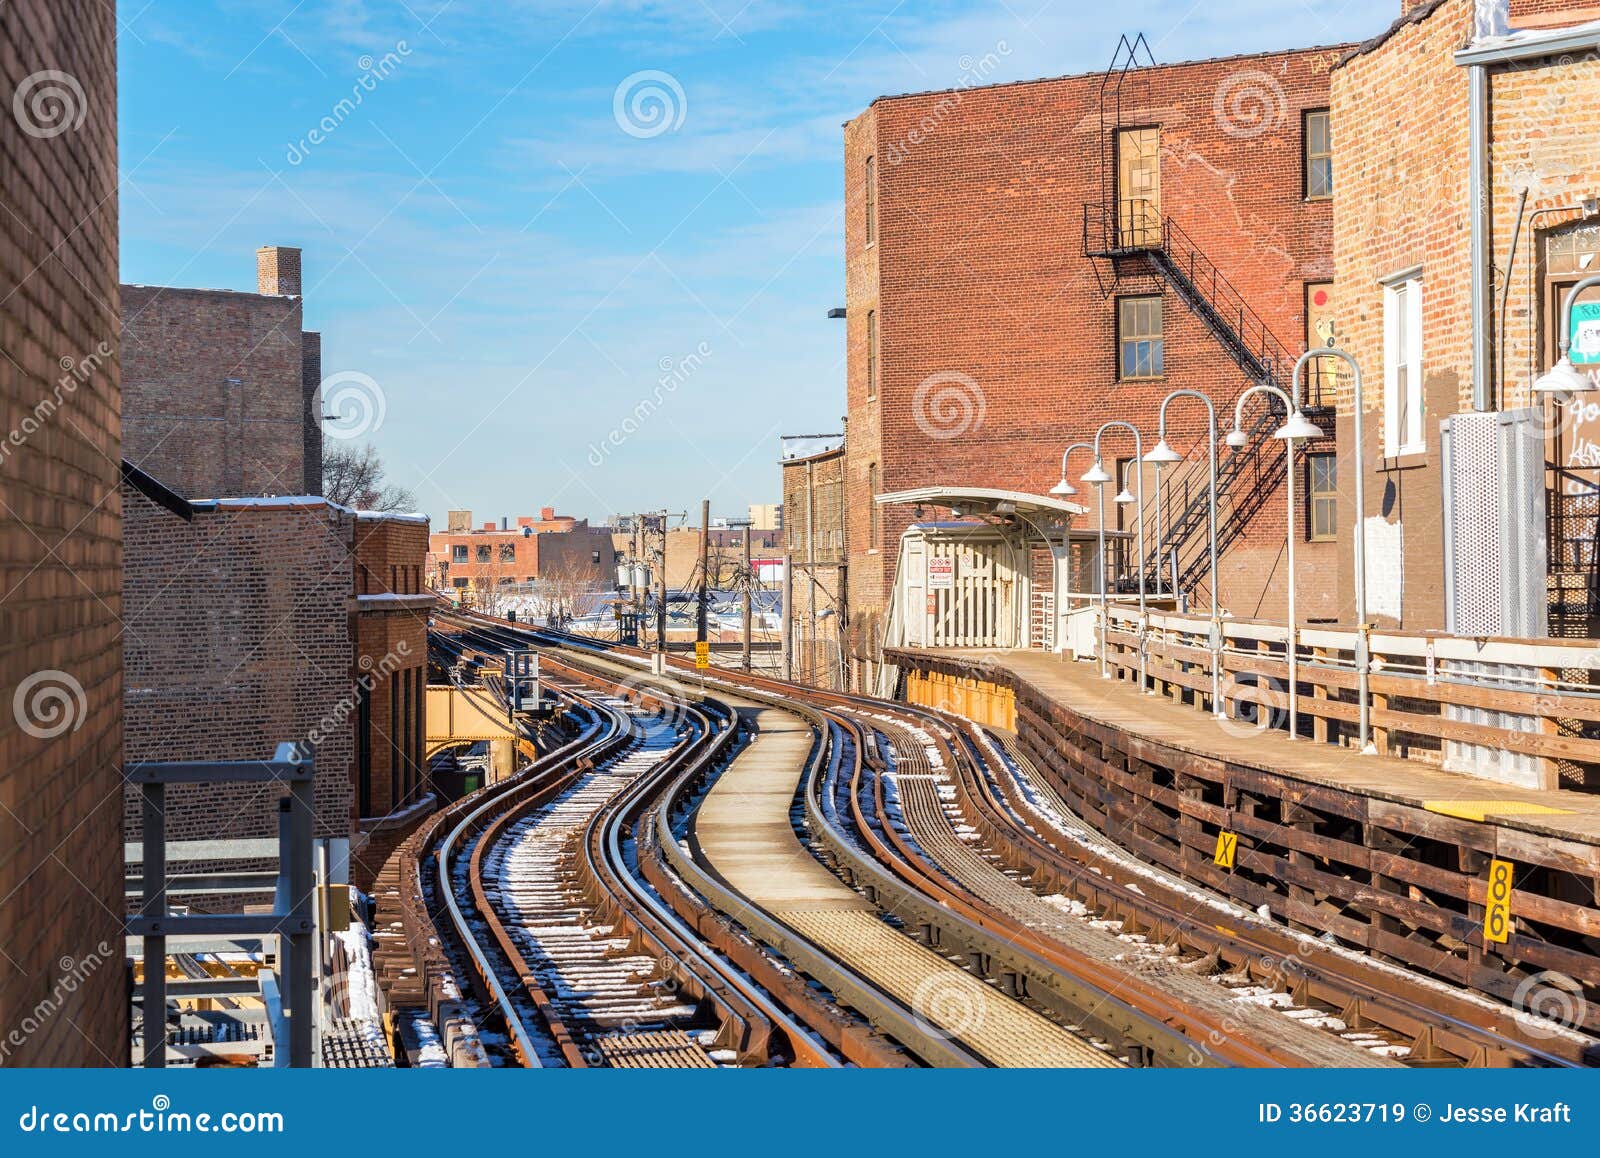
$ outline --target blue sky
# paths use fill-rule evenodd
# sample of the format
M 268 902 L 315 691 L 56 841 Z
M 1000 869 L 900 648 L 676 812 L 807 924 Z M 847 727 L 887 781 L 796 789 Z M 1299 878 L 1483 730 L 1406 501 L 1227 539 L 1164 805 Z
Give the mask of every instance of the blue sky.
M 436 522 L 451 507 L 470 507 L 480 520 L 553 507 L 590 517 L 663 506 L 694 511 L 705 496 L 719 515 L 779 499 L 778 435 L 838 430 L 843 404 L 843 325 L 823 315 L 843 302 L 841 125 L 879 94 L 950 87 L 985 57 L 997 82 L 1104 68 L 1121 32 L 1145 31 L 1162 61 L 1366 38 L 1398 14 L 1400 0 L 1138 0 L 1118 6 L 1042 0 L 808 3 L 776 0 L 124 0 L 119 4 L 123 279 L 138 283 L 252 289 L 257 245 L 298 245 L 305 250 L 306 326 L 324 333 L 324 374 L 362 374 L 382 392 L 383 418 L 368 439 Z M 623 429 L 642 398 L 663 400 L 636 429 Z M 657 389 L 663 371 L 696 357 L 671 391 Z

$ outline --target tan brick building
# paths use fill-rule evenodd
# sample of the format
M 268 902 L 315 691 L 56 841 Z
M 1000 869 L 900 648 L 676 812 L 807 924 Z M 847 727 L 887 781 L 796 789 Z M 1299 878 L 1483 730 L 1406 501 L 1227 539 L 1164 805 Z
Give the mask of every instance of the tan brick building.
M 124 285 L 122 289 L 125 450 L 129 459 L 178 493 L 195 498 L 322 493 L 322 440 L 320 335 L 304 332 L 300 249 L 264 246 L 257 254 L 257 292 Z
M 849 610 L 844 599 L 847 576 L 844 437 L 833 440 L 807 439 L 782 465 L 789 599 L 785 611 L 792 679 L 824 688 L 840 686 L 839 650 L 851 651 L 841 632 L 848 630 Z M 857 648 L 870 647 L 870 640 L 857 640 Z
M 6 526 L 0 563 L 0 686 L 6 722 L 0 733 L 0 1066 L 124 1065 L 128 1057 L 122 918 L 121 781 L 122 685 L 118 249 L 116 23 L 114 6 L 89 0 L 13 0 L 0 8 L 0 92 L 6 100 L 0 126 L 0 495 Z
M 876 638 L 908 509 L 875 510 L 869 496 L 935 484 L 1044 492 L 1058 480 L 1062 451 L 1112 418 L 1132 421 L 1154 443 L 1161 399 L 1178 387 L 1201 390 L 1218 402 L 1223 431 L 1232 425 L 1231 402 L 1268 366 L 1283 384 L 1333 281 L 1332 218 L 1338 195 L 1327 183 L 1328 73 L 1345 49 L 1317 49 L 1152 67 L 1125 54 L 1109 73 L 881 98 L 844 128 L 848 421 L 845 474 L 852 635 L 864 647 Z M 1256 446 L 1224 499 L 1223 604 L 1238 616 L 1281 614 L 1285 576 L 1281 446 Z M 1179 403 L 1170 411 L 1168 438 L 1188 460 L 1168 471 L 1166 525 L 1201 491 L 1205 414 L 1196 403 Z M 1302 616 L 1334 615 L 1333 545 L 1306 526 L 1299 556 Z M 1178 538 L 1182 591 L 1198 600 L 1210 591 L 1201 533 Z M 1126 434 L 1106 435 L 1106 470 L 1123 470 L 1134 449 Z M 1071 465 L 1074 479 L 1090 466 L 1086 455 Z
M 1600 413 L 1589 394 L 1564 405 L 1539 399 L 1529 388 L 1556 361 L 1561 297 L 1600 257 L 1600 164 L 1593 127 L 1600 112 L 1600 7 L 1591 3 L 1511 3 L 1508 34 L 1474 42 L 1477 7 L 1469 0 L 1411 3 L 1393 26 L 1339 62 L 1331 86 L 1339 192 L 1335 204 L 1336 316 L 1340 341 L 1363 365 L 1369 567 L 1373 619 L 1423 630 L 1451 624 L 1447 575 L 1456 575 L 1457 629 L 1484 634 L 1542 634 L 1543 576 L 1534 576 L 1529 622 L 1520 628 L 1498 613 L 1495 587 L 1536 553 L 1545 521 L 1551 629 L 1562 634 L 1593 635 L 1597 612 L 1595 522 Z M 1482 527 L 1499 519 L 1499 498 L 1516 468 L 1481 446 L 1476 483 L 1465 451 L 1473 417 L 1516 416 L 1530 417 L 1533 489 L 1504 530 L 1527 544 L 1484 542 Z M 1339 396 L 1341 478 L 1353 478 L 1352 398 L 1347 381 Z M 1456 431 L 1458 472 L 1452 485 L 1443 442 L 1444 420 Z M 1347 540 L 1339 570 L 1347 606 L 1354 569 Z M 1481 125 L 1484 147 L 1474 178 L 1473 124 Z M 1353 491 L 1344 487 L 1340 521 L 1353 523 Z M 1589 291 L 1582 301 L 1600 303 L 1600 291 Z M 1586 364 L 1600 367 L 1600 348 Z

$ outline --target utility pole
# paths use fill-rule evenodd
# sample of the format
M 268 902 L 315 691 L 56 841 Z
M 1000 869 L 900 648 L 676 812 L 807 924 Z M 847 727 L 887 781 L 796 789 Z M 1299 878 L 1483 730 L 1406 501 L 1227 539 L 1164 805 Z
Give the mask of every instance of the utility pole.
M 782 678 L 786 681 L 793 681 L 793 655 L 794 651 L 793 628 L 793 556 L 786 550 L 782 556 L 781 618 L 780 641 Z
M 660 535 L 659 566 L 656 577 L 658 598 L 657 616 L 656 647 L 660 663 L 664 665 L 666 648 L 667 624 L 667 588 L 666 579 L 667 559 L 666 516 L 664 511 L 660 517 L 658 529 Z
M 745 586 L 742 619 L 743 643 L 742 657 L 744 670 L 748 671 L 752 670 L 752 638 L 753 598 L 755 579 L 751 569 L 751 527 L 747 524 L 743 531 L 743 580 Z
M 709 527 L 709 498 L 702 502 L 701 534 L 700 539 L 700 577 L 698 593 L 697 624 L 697 640 L 703 642 L 708 640 L 709 559 L 709 544 L 710 540 Z

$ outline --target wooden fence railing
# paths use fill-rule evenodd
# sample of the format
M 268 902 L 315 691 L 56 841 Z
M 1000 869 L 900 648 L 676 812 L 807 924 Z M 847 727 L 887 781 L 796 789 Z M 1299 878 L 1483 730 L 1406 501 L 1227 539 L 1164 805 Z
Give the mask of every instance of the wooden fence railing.
M 1436 763 L 1449 769 L 1534 788 L 1574 787 L 1600 789 L 1600 683 L 1590 683 L 1600 669 L 1600 647 L 1592 640 L 1467 638 L 1436 633 L 1370 632 L 1367 636 L 1371 739 L 1378 752 Z M 1359 633 L 1355 628 L 1319 627 L 1297 629 L 1292 687 L 1285 625 L 1252 620 L 1223 619 L 1215 642 L 1209 617 L 1153 611 L 1142 617 L 1136 607 L 1113 603 L 1108 610 L 1105 638 L 1107 670 L 1121 680 L 1139 683 L 1142 657 L 1146 689 L 1207 711 L 1214 710 L 1213 658 L 1220 656 L 1222 706 L 1226 715 L 1264 729 L 1289 730 L 1292 702 L 1297 736 L 1320 743 L 1355 744 L 1360 715 Z

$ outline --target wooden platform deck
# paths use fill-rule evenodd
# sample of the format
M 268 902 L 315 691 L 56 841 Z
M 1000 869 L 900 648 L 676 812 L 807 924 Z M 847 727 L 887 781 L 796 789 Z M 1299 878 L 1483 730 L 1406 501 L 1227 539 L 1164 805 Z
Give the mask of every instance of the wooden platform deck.
M 1142 695 L 1125 683 L 1100 678 L 1098 665 L 1037 651 L 929 650 L 923 654 L 989 669 L 1006 668 L 1043 695 L 1078 714 L 1204 759 L 1223 760 L 1317 785 L 1361 794 L 1467 820 L 1484 821 L 1558 839 L 1600 845 L 1600 796 L 1565 790 L 1536 790 L 1507 785 L 1388 756 L 1364 756 L 1352 749 L 1302 739 L 1290 741 L 1284 733 L 1252 731 L 1247 724 L 1235 723 L 1225 728 L 1204 712 L 1151 695 Z

